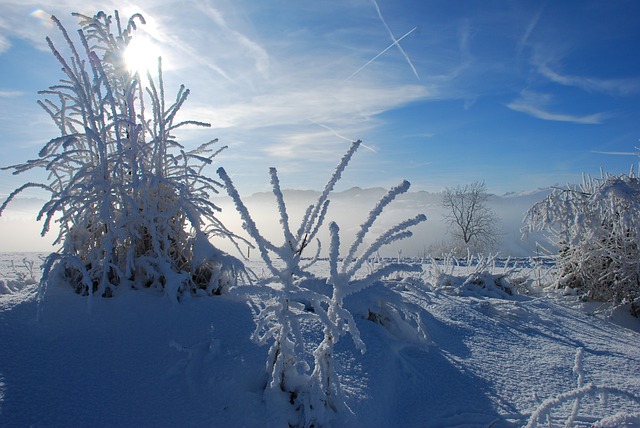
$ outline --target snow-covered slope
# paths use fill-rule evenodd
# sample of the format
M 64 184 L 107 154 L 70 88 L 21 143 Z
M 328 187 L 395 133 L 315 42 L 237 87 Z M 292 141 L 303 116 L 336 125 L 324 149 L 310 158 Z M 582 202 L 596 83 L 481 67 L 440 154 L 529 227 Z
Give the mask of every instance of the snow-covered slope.
M 152 291 L 124 291 L 109 299 L 80 297 L 64 286 L 50 286 L 38 309 L 35 286 L 14 281 L 0 296 L 0 426 L 109 426 L 132 427 L 209 426 L 226 427 L 283 426 L 280 409 L 266 409 L 261 396 L 266 378 L 267 347 L 259 347 L 249 340 L 254 327 L 252 311 L 242 298 L 244 291 L 229 296 L 191 298 L 178 304 Z M 423 276 L 373 287 L 346 302 L 354 314 L 368 351 L 362 356 L 347 337 L 336 346 L 341 378 L 352 414 L 343 413 L 333 422 L 335 426 L 402 427 L 498 427 L 523 426 L 542 401 L 577 388 L 574 360 L 578 348 L 584 348 L 584 382 L 619 389 L 640 398 L 640 334 L 570 307 L 546 295 L 510 295 L 470 284 L 436 288 L 432 267 L 426 264 Z M 428 344 L 416 339 L 409 331 L 391 323 L 369 321 L 366 310 L 381 303 L 392 287 L 417 314 L 431 340 Z M 640 412 L 640 402 L 611 394 L 605 404 L 588 397 L 583 400 L 575 426 L 589 426 L 598 419 L 621 412 Z M 562 426 L 574 403 L 572 399 L 567 406 L 552 409 L 552 421 Z M 5 262 L 12 257 L 18 266 L 23 255 L 4 254 L 0 280 L 7 284 L 12 271 Z M 258 273 L 260 264 L 252 265 Z

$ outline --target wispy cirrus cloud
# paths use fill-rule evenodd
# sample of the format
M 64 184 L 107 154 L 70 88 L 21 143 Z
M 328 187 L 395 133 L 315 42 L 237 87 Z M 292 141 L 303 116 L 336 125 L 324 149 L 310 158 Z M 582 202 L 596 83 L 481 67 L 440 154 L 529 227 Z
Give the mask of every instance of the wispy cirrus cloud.
M 534 15 L 525 28 L 525 31 L 522 36 L 518 42 L 517 49 L 517 55 L 520 56 L 525 48 L 528 44 L 530 38 L 538 24 L 540 20 L 544 7 L 541 7 Z
M 192 111 L 190 106 L 185 106 L 185 111 L 211 121 L 219 128 L 236 128 L 250 129 L 307 123 L 310 119 L 334 128 L 360 122 L 373 124 L 374 116 L 382 112 L 428 96 L 430 92 L 422 85 L 401 85 L 386 87 L 376 85 L 372 83 L 340 87 L 332 81 L 318 82 L 315 86 L 284 89 L 275 93 L 255 96 L 224 106 L 216 106 L 198 105 Z
M 598 78 L 563 74 L 555 70 L 546 63 L 538 64 L 538 72 L 545 77 L 554 82 L 562 85 L 575 87 L 592 92 L 598 92 L 611 95 L 627 96 L 640 93 L 640 78 L 620 78 L 602 79 Z
M 196 8 L 213 21 L 219 28 L 221 33 L 230 38 L 254 59 L 256 70 L 261 73 L 266 75 L 269 68 L 269 54 L 260 43 L 252 39 L 246 34 L 232 27 L 225 19 L 223 13 L 206 2 L 198 1 L 196 4 Z
M 370 121 L 374 115 L 430 95 L 425 86 L 417 84 L 405 84 L 386 68 L 371 71 L 348 84 L 343 83 L 350 70 L 355 70 L 362 65 L 361 59 L 343 48 L 342 43 L 320 44 L 316 41 L 321 34 L 298 34 L 294 37 L 273 39 L 263 30 L 254 28 L 244 9 L 247 5 L 223 5 L 227 10 L 200 0 L 188 1 L 182 8 L 174 9 L 146 0 L 141 0 L 135 5 L 119 6 L 123 20 L 134 12 L 142 12 L 148 23 L 139 27 L 158 43 L 163 55 L 166 82 L 182 81 L 193 90 L 192 97 L 201 107 L 185 104 L 185 110 L 191 108 L 205 114 L 219 127 L 239 126 L 253 128 L 296 123 L 310 118 L 339 129 L 339 121 L 347 117 L 357 120 Z M 7 0 L 12 6 L 11 15 L 15 18 L 28 13 L 38 3 L 28 0 Z M 77 9 L 71 0 L 63 0 L 49 11 L 72 22 L 68 12 Z M 44 34 L 34 21 L 30 32 L 34 40 Z M 101 9 L 109 12 L 113 2 L 108 1 L 93 12 Z M 82 5 L 81 13 L 97 5 Z M 54 42 L 58 36 L 53 29 Z M 202 107 L 206 101 L 210 107 Z
M 10 44 L 9 40 L 5 37 L 1 35 L 0 36 L 0 54 L 8 50 L 10 46 Z
M 6 90 L 0 89 L 0 98 L 15 98 L 20 97 L 24 95 L 24 92 L 20 91 L 12 90 Z
M 506 105 L 509 109 L 523 113 L 539 119 L 553 121 L 568 122 L 578 124 L 602 124 L 611 114 L 602 112 L 588 115 L 575 115 L 563 113 L 551 112 L 548 107 L 551 103 L 553 99 L 551 95 L 547 94 L 543 94 L 525 90 L 520 93 L 520 97 Z

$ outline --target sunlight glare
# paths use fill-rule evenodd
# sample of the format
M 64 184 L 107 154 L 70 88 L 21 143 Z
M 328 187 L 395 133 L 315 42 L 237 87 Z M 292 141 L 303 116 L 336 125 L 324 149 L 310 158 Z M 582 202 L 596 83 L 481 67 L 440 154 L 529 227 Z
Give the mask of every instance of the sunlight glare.
M 30 16 L 35 19 L 38 24 L 48 29 L 53 28 L 53 22 L 51 19 L 51 15 L 42 9 L 39 8 L 34 10 L 30 14 Z
M 160 50 L 150 39 L 142 36 L 143 37 L 134 37 L 126 48 L 124 57 L 128 69 L 132 74 L 139 73 L 140 77 L 144 80 L 149 70 L 153 74 L 157 67 L 158 63 L 158 59 L 161 55 Z

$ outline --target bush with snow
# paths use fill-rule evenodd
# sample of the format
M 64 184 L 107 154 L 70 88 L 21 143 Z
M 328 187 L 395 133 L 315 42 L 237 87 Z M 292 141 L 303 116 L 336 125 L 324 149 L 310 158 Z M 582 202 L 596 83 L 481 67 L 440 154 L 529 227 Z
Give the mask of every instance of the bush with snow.
M 280 408 L 277 403 L 289 402 L 295 411 L 288 422 L 290 426 L 325 426 L 337 412 L 347 410 L 334 359 L 334 347 L 343 336 L 350 335 L 358 349 L 364 353 L 366 349 L 352 313 L 344 305 L 345 298 L 370 287 L 382 278 L 401 271 L 412 272 L 420 271 L 420 266 L 399 263 L 380 266 L 365 275 L 357 276 L 362 269 L 381 247 L 411 236 L 410 228 L 426 220 L 423 214 L 402 222 L 383 233 L 367 246 L 362 245 L 371 227 L 387 205 L 410 188 L 407 180 L 393 188 L 378 202 L 362 225 L 344 257 L 340 257 L 339 226 L 334 222 L 330 223 L 329 270 L 328 278 L 317 278 L 308 270 L 318 261 L 321 249 L 320 241 L 316 241 L 316 251 L 308 260 L 303 259 L 324 221 L 330 201 L 329 196 L 350 160 L 360 145 L 360 141 L 355 141 L 344 156 L 315 203 L 308 207 L 295 234 L 291 226 L 276 169 L 270 168 L 272 191 L 276 200 L 283 234 L 282 244 L 275 244 L 262 235 L 229 176 L 222 167 L 218 172 L 243 221 L 243 227 L 255 243 L 271 275 L 261 282 L 274 290 L 269 300 L 260 299 L 253 303 L 259 308 L 254 340 L 261 344 L 271 343 L 267 365 L 269 377 L 264 397 L 272 408 Z M 314 324 L 321 331 L 319 343 L 305 343 L 303 324 Z M 304 350 L 313 347 L 311 361 L 307 361 Z
M 155 77 L 149 71 L 144 86 L 138 72 L 129 71 L 124 60 L 126 48 L 134 37 L 138 25 L 145 22 L 139 13 L 122 23 L 116 10 L 115 17 L 101 12 L 92 17 L 74 14 L 79 20 L 79 44 L 73 40 L 57 18 L 52 17 L 64 40 L 69 58 L 47 37 L 48 45 L 65 74 L 59 83 L 40 93 L 46 97 L 39 103 L 59 128 L 60 136 L 51 139 L 41 150 L 37 159 L 5 168 L 18 174 L 34 169 L 44 169 L 48 175 L 46 183 L 30 182 L 16 189 L 0 207 L 0 214 L 14 197 L 25 189 L 41 187 L 52 194 L 39 212 L 38 219 L 44 219 L 43 235 L 47 233 L 52 221 L 60 222 L 60 232 L 54 244 L 62 244 L 61 252 L 52 254 L 46 261 L 42 281 L 44 285 L 52 278 L 61 278 L 70 283 L 82 294 L 111 296 L 118 286 L 159 288 L 175 299 L 186 292 L 218 293 L 235 279 L 236 273 L 243 267 L 208 243 L 208 235 L 232 236 L 216 218 L 218 208 L 209 198 L 217 192 L 221 184 L 204 176 L 202 171 L 223 148 L 214 150 L 215 140 L 188 151 L 174 138 L 173 131 L 187 124 L 209 126 L 203 123 L 177 120 L 178 114 L 190 92 L 181 86 L 174 101 L 166 100 L 160 59 Z
M 457 259 L 451 254 L 440 260 L 430 259 L 430 273 L 434 286 L 456 295 L 486 297 L 502 299 L 508 299 L 517 294 L 530 294 L 529 280 L 524 278 L 517 262 L 510 259 L 499 262 L 502 267 L 498 268 L 498 255 L 491 255 L 487 256 L 479 255 L 475 257 L 468 251 L 466 259 Z
M 551 240 L 558 246 L 556 287 L 575 289 L 587 298 L 599 301 L 611 302 L 616 305 L 628 305 L 632 314 L 640 316 L 640 179 L 633 172 L 629 175 L 603 175 L 600 179 L 585 177 L 581 186 L 562 189 L 553 189 L 549 196 L 532 207 L 526 214 L 525 220 L 528 231 L 545 230 L 551 233 Z
M 10 275 L 0 271 L 0 295 L 7 294 L 12 294 L 17 292 L 30 285 L 37 284 L 36 275 L 36 266 L 34 261 L 24 257 L 21 265 L 16 265 L 15 261 L 11 260 L 9 268 L 10 268 L 11 274 Z

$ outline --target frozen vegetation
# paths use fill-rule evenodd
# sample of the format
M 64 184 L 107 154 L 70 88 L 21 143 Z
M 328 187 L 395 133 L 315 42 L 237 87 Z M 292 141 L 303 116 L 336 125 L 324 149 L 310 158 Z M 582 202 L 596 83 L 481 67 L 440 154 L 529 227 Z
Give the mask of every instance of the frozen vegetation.
M 424 261 L 422 273 L 397 274 L 343 300 L 367 349 L 364 355 L 351 338 L 335 343 L 333 357 L 344 408 L 334 416 L 331 426 L 486 427 L 555 426 L 594 426 L 637 426 L 640 415 L 640 358 L 638 324 L 625 310 L 607 313 L 606 308 L 537 286 L 551 283 L 554 266 L 521 260 L 504 268 L 504 260 L 481 259 L 469 267 L 464 261 Z M 264 392 L 272 376 L 266 367 L 270 345 L 252 339 L 264 308 L 246 302 L 276 302 L 277 292 L 265 287 L 238 287 L 222 296 L 189 298 L 176 305 L 154 289 L 129 291 L 108 299 L 96 299 L 89 310 L 86 299 L 64 284 L 49 287 L 38 309 L 36 280 L 44 254 L 1 254 L 0 334 L 0 426 L 285 426 L 296 413 L 287 399 L 266 404 Z M 304 344 L 321 344 L 324 336 L 320 323 L 306 316 L 297 324 Z M 255 259 L 246 264 L 263 279 L 270 275 L 264 262 Z M 320 260 L 311 271 L 319 277 L 327 277 L 331 268 L 327 260 Z M 313 347 L 307 347 L 299 358 L 307 364 L 314 364 Z M 299 315 L 305 314 L 303 305 L 290 309 Z
M 600 179 L 585 177 L 582 185 L 573 188 L 555 189 L 542 201 L 537 203 L 527 212 L 526 219 L 529 230 L 546 230 L 551 232 L 552 241 L 559 248 L 556 287 L 569 288 L 590 299 L 627 306 L 634 316 L 640 316 L 640 235 L 638 227 L 640 223 L 640 180 L 632 171 L 630 175 L 603 175 Z
M 611 427 L 640 425 L 640 327 L 637 317 L 637 180 L 633 175 L 586 182 L 583 188 L 554 192 L 528 212 L 530 230 L 563 231 L 555 236 L 560 256 L 506 259 L 469 253 L 463 258 L 402 257 L 402 246 L 427 216 L 402 209 L 402 197 L 411 187 L 407 180 L 378 195 L 355 226 L 340 227 L 346 219 L 330 215 L 335 187 L 361 143 L 353 142 L 323 187 L 301 213 L 292 213 L 275 167 L 269 170 L 272 232 L 267 236 L 227 171 L 219 166 L 215 180 L 205 172 L 221 149 L 213 149 L 215 140 L 189 151 L 171 134 L 182 125 L 207 125 L 177 118 L 189 92 L 181 86 L 174 101 L 166 102 L 161 68 L 142 85 L 140 76 L 123 69 L 123 52 L 143 18 L 137 15 L 126 21 L 100 13 L 94 17 L 79 16 L 78 44 L 57 21 L 69 59 L 47 39 L 66 76 L 43 94 L 42 105 L 62 134 L 46 144 L 35 159 L 8 168 L 19 174 L 38 168 L 50 173 L 46 182 L 28 182 L 6 198 L 0 213 L 26 188 L 43 188 L 51 194 L 39 213 L 45 234 L 53 221 L 59 223 L 55 254 L 0 253 L 0 426 L 91 426 L 456 427 L 565 426 Z M 230 228 L 220 220 L 220 207 L 209 199 L 222 190 L 227 193 L 242 227 Z M 399 203 L 403 216 L 390 224 L 381 220 Z M 216 242 L 226 242 L 239 256 L 221 251 Z M 381 255 L 393 246 L 398 254 L 392 259 Z

